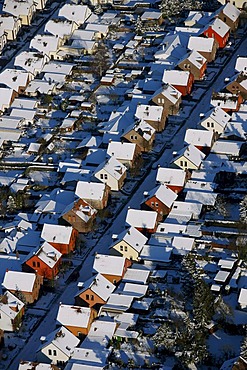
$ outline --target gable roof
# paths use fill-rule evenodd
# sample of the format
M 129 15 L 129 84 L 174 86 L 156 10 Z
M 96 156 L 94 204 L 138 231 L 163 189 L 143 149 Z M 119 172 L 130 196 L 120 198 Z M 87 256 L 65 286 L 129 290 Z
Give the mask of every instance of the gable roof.
M 160 94 L 162 95 L 169 100 L 172 104 L 176 104 L 179 99 L 180 99 L 182 95 L 183 94 L 171 85 L 169 84 L 165 84 L 163 87 L 156 91 L 152 97 L 153 98 Z
M 241 13 L 240 10 L 237 9 L 236 6 L 235 6 L 229 2 L 223 7 L 222 12 L 222 13 L 228 17 L 231 21 L 235 22 L 239 17 Z
M 195 50 L 199 52 L 211 52 L 213 48 L 215 41 L 215 39 L 213 38 L 208 38 L 195 36 L 191 36 L 189 39 L 188 45 L 188 49 L 193 50 Z
M 85 291 L 89 289 L 102 299 L 105 301 L 107 300 L 109 296 L 115 289 L 116 288 L 114 284 L 113 284 L 107 279 L 102 275 L 99 272 L 97 275 L 93 276 L 85 282 L 83 284 L 83 288 L 75 295 L 78 296 Z
M 172 85 L 187 86 L 189 81 L 190 73 L 189 71 L 168 70 L 165 70 L 163 74 L 163 76 L 162 80 L 164 83 L 168 83 Z
M 41 238 L 46 241 L 49 242 L 57 243 L 62 244 L 69 244 L 73 229 L 71 226 L 67 226 L 51 224 L 44 224 L 42 229 Z
M 64 4 L 60 9 L 58 13 L 58 17 L 63 17 L 71 21 L 75 22 L 79 25 L 84 24 L 91 14 L 91 10 L 90 9 L 87 5 L 73 4 Z
M 213 31 L 217 33 L 219 36 L 223 38 L 230 30 L 230 27 L 220 19 L 218 18 L 216 18 L 213 23 L 210 24 L 209 27 L 205 27 L 208 29 L 210 27 L 211 27 Z
M 145 236 L 134 227 L 132 225 L 131 227 L 119 234 L 116 241 L 114 241 L 112 245 L 108 248 L 111 248 L 118 243 L 123 240 L 128 244 L 134 249 L 138 252 L 140 252 L 142 248 L 145 244 L 147 242 L 148 238 Z
M 231 117 L 231 116 L 222 109 L 221 108 L 217 106 L 209 110 L 202 118 L 202 122 L 203 122 L 209 118 L 210 118 L 217 122 L 223 128 L 225 128 L 226 124 L 230 121 Z
M 108 143 L 107 154 L 114 157 L 119 160 L 133 160 L 136 148 L 136 144 L 132 143 L 116 142 L 112 141 Z
M 45 338 L 45 342 L 38 348 L 37 352 L 48 346 L 52 344 L 56 347 L 62 352 L 69 358 L 73 352 L 74 348 L 80 343 L 80 340 L 75 336 L 67 329 L 65 327 L 61 326 L 61 327 L 52 332 Z
M 61 325 L 66 326 L 70 326 L 83 328 L 87 328 L 90 322 L 91 310 L 91 308 L 85 307 L 60 304 L 59 308 L 58 309 L 57 320 Z
M 177 155 L 172 161 L 173 162 L 174 162 L 181 157 L 184 156 L 185 158 L 196 166 L 199 167 L 202 161 L 205 157 L 205 154 L 203 153 L 193 145 L 191 144 L 183 148 L 179 151 Z
M 202 67 L 207 61 L 207 59 L 198 52 L 196 50 L 192 50 L 187 53 L 187 54 L 183 56 L 179 62 L 179 64 L 186 60 L 193 64 L 196 68 L 200 70 Z
M 157 172 L 156 181 L 163 183 L 167 185 L 176 186 L 184 186 L 186 176 L 186 172 L 182 169 L 164 168 L 160 167 Z
M 102 274 L 108 274 L 116 276 L 122 276 L 125 264 L 126 258 L 124 257 L 108 255 L 101 254 L 97 254 L 95 257 L 93 266 L 93 270 Z
M 148 201 L 147 200 L 152 198 L 155 197 L 159 200 L 166 206 L 169 208 L 171 207 L 173 203 L 176 200 L 177 196 L 178 195 L 165 185 L 164 184 L 160 184 L 162 185 L 159 185 L 150 191 L 149 191 L 147 196 L 144 198 L 144 202 Z
M 126 223 L 131 226 L 133 226 L 137 228 L 146 228 L 151 229 L 155 228 L 157 220 L 158 215 L 157 212 L 141 210 L 133 209 L 128 209 L 127 215 L 126 218 Z
M 186 143 L 196 145 L 194 146 L 211 147 L 214 134 L 213 131 L 204 130 L 196 129 L 187 129 L 186 132 L 184 140 Z
M 119 180 L 127 170 L 126 166 L 125 166 L 114 157 L 111 157 L 105 161 L 98 166 L 95 171 L 95 175 L 96 174 L 102 170 L 103 170 L 109 174 L 111 176 L 117 180 Z
M 82 199 L 101 200 L 102 200 L 105 193 L 106 185 L 107 184 L 101 183 L 82 181 L 78 181 L 76 187 L 75 194 Z
M 16 271 L 6 271 L 2 285 L 5 288 L 9 290 L 19 290 L 25 292 L 32 292 L 36 278 L 36 274 L 32 273 L 28 273 Z
M 47 242 L 44 242 L 41 246 L 36 248 L 32 251 L 31 251 L 29 255 L 27 256 L 26 261 L 33 257 L 34 256 L 36 256 L 50 268 L 53 268 L 58 261 L 62 256 L 62 255 L 60 252 Z

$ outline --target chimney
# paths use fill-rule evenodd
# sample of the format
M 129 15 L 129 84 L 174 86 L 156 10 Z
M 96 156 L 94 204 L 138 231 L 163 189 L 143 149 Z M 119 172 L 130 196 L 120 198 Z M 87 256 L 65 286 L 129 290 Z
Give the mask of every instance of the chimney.
M 150 194 L 149 193 L 148 191 L 144 191 L 143 193 L 144 197 L 146 197 Z
M 112 234 L 112 240 L 117 240 L 118 236 L 117 234 Z
M 78 282 L 77 286 L 79 290 L 80 289 L 83 287 L 84 283 L 82 282 Z
M 40 338 L 40 342 L 43 344 L 46 340 L 46 336 L 41 336 Z

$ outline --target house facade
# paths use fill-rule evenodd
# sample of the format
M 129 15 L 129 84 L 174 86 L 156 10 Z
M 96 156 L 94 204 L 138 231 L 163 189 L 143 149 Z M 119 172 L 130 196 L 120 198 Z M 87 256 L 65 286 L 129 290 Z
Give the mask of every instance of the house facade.
M 68 206 L 66 207 L 61 216 L 61 219 L 65 221 L 73 227 L 73 229 L 77 230 L 79 232 L 86 233 L 92 230 L 94 225 L 97 212 L 95 208 L 94 208 L 88 203 L 84 200 L 79 198 L 74 202 Z
M 76 240 L 78 235 L 78 231 L 74 229 L 70 226 L 57 225 L 51 224 L 44 224 L 42 229 L 41 238 L 46 241 L 59 251 L 62 255 L 71 253 L 75 248 Z

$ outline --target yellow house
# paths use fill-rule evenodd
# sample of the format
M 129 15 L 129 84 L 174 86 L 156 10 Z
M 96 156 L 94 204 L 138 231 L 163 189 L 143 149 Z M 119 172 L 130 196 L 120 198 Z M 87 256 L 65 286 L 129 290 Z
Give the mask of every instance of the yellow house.
M 180 168 L 184 170 L 192 170 L 199 169 L 200 166 L 202 161 L 205 157 L 205 154 L 195 147 L 195 146 L 191 144 L 179 151 L 177 154 L 175 158 L 173 159 L 172 164 L 174 166 Z
M 112 255 L 122 256 L 130 260 L 137 261 L 143 247 L 146 243 L 148 239 L 148 238 L 143 235 L 143 234 L 133 227 L 131 227 L 128 229 L 123 231 L 121 234 L 112 236 L 113 240 L 113 244 L 109 248 Z

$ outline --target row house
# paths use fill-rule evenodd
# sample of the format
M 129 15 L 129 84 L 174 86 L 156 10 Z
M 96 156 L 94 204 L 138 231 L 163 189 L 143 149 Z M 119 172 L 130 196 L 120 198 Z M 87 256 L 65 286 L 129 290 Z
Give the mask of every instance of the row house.
M 195 50 L 192 50 L 182 57 L 178 64 L 178 67 L 184 71 L 189 71 L 194 77 L 195 81 L 203 79 L 206 71 L 207 65 L 207 61 L 205 57 Z
M 182 94 L 182 96 L 190 95 L 190 94 L 192 90 L 194 80 L 194 76 L 191 72 L 187 71 L 169 70 L 165 70 L 162 79 L 163 83 L 172 85 L 175 88 Z
M 31 25 L 31 23 L 36 11 L 36 6 L 33 0 L 26 0 L 22 1 L 16 0 L 8 1 L 10 0 L 5 0 L 4 4 L 3 5 L 3 11 L 12 15 L 17 18 L 21 19 L 21 25 L 23 26 L 27 26 Z
M 0 14 L 0 33 L 1 35 L 3 31 L 6 35 L 6 37 L 8 41 L 12 41 L 16 39 L 19 32 L 21 28 L 21 22 L 20 18 L 13 16 L 9 14 Z
M 188 43 L 188 46 L 187 46 L 189 50 L 194 50 L 201 54 L 207 61 L 209 63 L 215 60 L 217 51 L 218 49 L 218 44 L 214 38 L 207 38 L 195 36 L 190 36 Z
M 160 89 L 156 91 L 152 98 L 152 102 L 157 105 L 163 107 L 167 114 L 168 115 L 174 115 L 178 113 L 179 111 L 180 105 L 182 101 L 182 93 L 175 88 L 171 85 L 170 84 L 166 84 Z
M 205 37 L 214 38 L 217 42 L 218 44 L 221 49 L 225 47 L 228 41 L 230 34 L 230 27 L 220 19 L 216 18 L 218 19 L 215 19 L 213 23 L 212 23 L 206 27 L 203 33 Z
M 122 138 L 128 141 L 128 142 L 135 143 L 139 148 L 141 152 L 147 152 L 151 150 L 152 148 L 155 137 L 155 129 L 149 124 L 145 121 L 143 120 L 139 122 L 138 122 L 133 125 L 133 124 L 126 129 L 122 136 Z
M 188 175 L 183 169 L 173 168 L 167 168 L 159 167 L 157 173 L 156 178 L 156 182 L 160 183 L 165 185 L 175 193 L 177 194 L 181 192 L 183 190 L 185 182 L 186 182 Z
M 41 239 L 42 239 L 50 244 L 62 254 L 68 254 L 74 250 L 75 248 L 76 239 L 78 234 L 78 231 L 74 229 L 70 226 L 57 225 L 53 224 L 44 224 L 43 227 L 41 234 Z
M 96 253 L 93 265 L 93 274 L 95 275 L 99 273 L 105 277 L 107 279 L 113 284 L 115 284 L 115 285 L 121 281 L 128 267 L 132 265 L 131 261 L 124 257 L 109 255 L 100 254 Z
M 75 195 L 84 200 L 97 210 L 103 209 L 107 206 L 109 198 L 110 192 L 110 186 L 109 186 L 105 183 L 101 183 L 85 181 L 78 181 L 76 186 Z
M 166 113 L 165 109 L 161 106 L 157 106 L 144 104 L 139 104 L 136 108 L 136 110 L 135 115 L 138 119 L 143 120 L 153 127 L 156 132 L 160 132 L 164 130 L 167 116 Z

